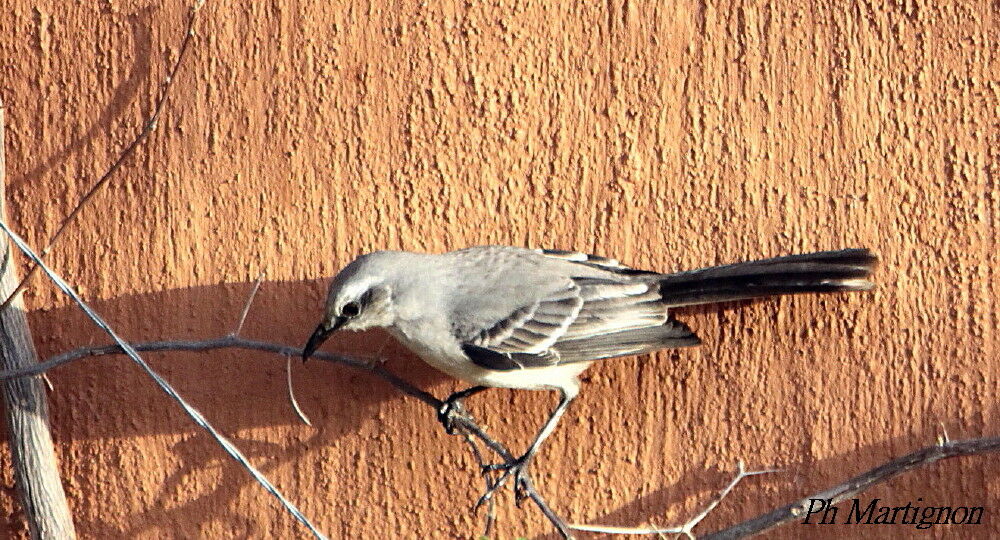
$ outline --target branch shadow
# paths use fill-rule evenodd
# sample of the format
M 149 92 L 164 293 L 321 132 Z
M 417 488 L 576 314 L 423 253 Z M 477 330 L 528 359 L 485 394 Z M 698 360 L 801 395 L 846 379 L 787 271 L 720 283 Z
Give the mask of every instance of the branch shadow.
M 25 186 L 36 185 L 39 180 L 70 156 L 84 150 L 97 136 L 106 137 L 111 140 L 108 131 L 113 124 L 113 120 L 125 114 L 128 105 L 135 100 L 142 85 L 150 80 L 151 60 L 153 41 L 152 34 L 153 16 L 158 8 L 154 4 L 143 8 L 125 17 L 131 31 L 133 48 L 132 54 L 133 62 L 125 79 L 114 90 L 108 103 L 83 134 L 70 141 L 64 148 L 43 159 L 35 166 L 21 175 L 9 179 L 8 189 L 19 190 Z M 136 132 L 142 127 L 138 124 L 134 127 Z
M 124 521 L 126 529 L 106 520 L 79 521 L 87 513 L 77 514 L 78 533 L 89 538 L 130 538 L 166 530 L 181 537 L 203 537 L 206 516 L 236 536 L 263 536 L 233 502 L 255 481 L 202 431 L 126 356 L 86 358 L 49 372 L 55 390 L 50 395 L 50 413 L 57 445 L 69 441 L 95 446 L 107 439 L 156 439 L 158 435 L 181 435 L 183 439 L 166 447 L 168 467 L 161 467 L 162 483 L 143 512 Z M 306 436 L 286 397 L 286 357 L 258 352 L 221 350 L 201 353 L 145 353 L 141 355 L 222 433 L 231 439 L 264 474 L 315 459 L 316 452 L 357 431 L 362 424 L 379 421 L 377 411 L 385 402 L 406 397 L 373 375 L 327 362 L 292 362 L 296 397 L 315 427 Z M 125 339 L 136 342 L 169 339 L 185 341 L 220 336 L 233 331 L 253 284 L 246 282 L 180 289 L 89 302 Z M 326 283 L 318 281 L 262 283 L 240 336 L 300 347 L 315 327 Z M 75 306 L 28 313 L 40 358 L 81 347 L 108 343 L 108 339 Z M 383 332 L 343 333 L 330 340 L 323 349 L 362 357 L 385 342 L 381 357 L 389 359 L 386 366 L 410 382 L 426 389 L 445 378 L 413 357 Z M 109 473 L 100 469 L 106 456 L 75 456 L 84 460 L 72 466 L 85 471 L 63 475 L 83 479 L 80 486 L 69 486 L 70 499 L 79 500 L 107 489 L 102 478 Z M 278 442 L 262 433 L 295 432 Z M 261 488 L 259 495 L 261 505 L 277 505 Z M 434 415 L 414 400 L 414 405 L 430 418 Z M 296 502 L 296 494 L 286 486 L 286 495 Z

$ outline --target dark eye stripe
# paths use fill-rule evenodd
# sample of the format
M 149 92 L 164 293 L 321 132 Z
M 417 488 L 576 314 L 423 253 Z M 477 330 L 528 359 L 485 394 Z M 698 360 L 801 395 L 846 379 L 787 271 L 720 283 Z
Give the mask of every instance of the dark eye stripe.
M 357 303 L 361 306 L 367 306 L 370 302 L 374 293 L 373 294 L 373 289 L 369 289 L 358 298 Z

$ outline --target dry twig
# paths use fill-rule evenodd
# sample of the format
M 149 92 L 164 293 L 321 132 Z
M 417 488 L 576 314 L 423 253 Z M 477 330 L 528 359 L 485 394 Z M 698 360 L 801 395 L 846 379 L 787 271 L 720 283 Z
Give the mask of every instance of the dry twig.
M 916 468 L 931 464 L 943 459 L 981 454 L 1000 451 L 1000 437 L 955 441 L 939 438 L 938 444 L 926 447 L 883 464 L 821 492 L 810 495 L 783 507 L 754 518 L 702 537 L 714 540 L 742 538 L 760 533 L 775 527 L 802 519 L 812 499 L 831 500 L 831 505 L 843 501 L 893 477 Z
M 242 330 L 247 317 L 258 292 L 262 282 L 265 276 L 265 272 L 261 272 L 256 279 L 253 285 L 238 319 L 237 325 L 231 335 L 238 336 Z
M 286 356 L 286 382 L 287 392 L 290 404 L 297 417 L 306 425 L 311 427 L 312 425 L 311 421 L 301 408 L 299 405 L 294 393 L 292 378 L 292 356 Z
M 597 532 L 606 534 L 655 535 L 671 534 L 680 535 L 682 534 L 691 539 L 696 538 L 692 530 L 720 504 L 736 486 L 740 482 L 746 477 L 777 472 L 777 470 L 746 471 L 744 464 L 741 460 L 737 465 L 737 473 L 734 477 L 720 493 L 714 498 L 696 515 L 680 526 L 667 528 L 654 527 L 644 528 L 633 528 L 614 526 L 586 525 L 571 525 L 570 527 L 577 530 L 589 532 Z

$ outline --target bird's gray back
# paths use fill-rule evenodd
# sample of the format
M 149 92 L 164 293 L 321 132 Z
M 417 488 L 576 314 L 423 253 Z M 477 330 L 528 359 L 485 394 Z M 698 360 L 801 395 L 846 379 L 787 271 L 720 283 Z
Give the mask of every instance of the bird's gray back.
M 475 339 L 483 331 L 506 319 L 519 309 L 534 305 L 574 287 L 576 279 L 593 279 L 620 282 L 628 281 L 631 277 L 596 266 L 589 266 L 564 258 L 548 256 L 537 250 L 500 246 L 484 246 L 460 250 L 441 255 L 450 271 L 447 287 L 451 290 L 449 308 L 455 336 L 464 341 Z

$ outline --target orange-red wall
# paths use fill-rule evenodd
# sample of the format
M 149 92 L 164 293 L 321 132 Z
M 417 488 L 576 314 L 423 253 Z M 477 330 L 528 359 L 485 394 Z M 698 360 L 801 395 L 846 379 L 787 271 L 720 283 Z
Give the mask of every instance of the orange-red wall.
M 954 439 L 998 434 L 998 132 L 998 13 L 992 2 L 755 3 L 745 2 L 430 2 L 209 2 L 197 22 L 197 35 L 157 130 L 72 227 L 49 259 L 122 334 L 134 340 L 206 337 L 230 332 L 254 277 L 267 274 L 243 334 L 300 346 L 316 324 L 327 278 L 360 252 L 388 248 L 438 251 L 487 243 L 582 249 L 663 271 L 808 250 L 867 245 L 883 257 L 873 293 L 789 299 L 681 315 L 706 341 L 699 349 L 603 362 L 589 372 L 580 398 L 534 464 L 539 488 L 569 521 L 630 525 L 680 522 L 726 482 L 737 461 L 785 472 L 748 480 L 707 520 L 702 531 L 746 518 L 936 440 L 943 426 Z M 297 395 L 315 427 L 299 425 L 286 402 L 282 359 L 260 353 L 148 355 L 153 365 L 241 447 L 332 538 L 469 538 L 479 533 L 482 519 L 467 512 L 482 487 L 463 441 L 443 434 L 430 409 L 366 375 L 318 362 L 295 368 Z M 0 95 L 6 104 L 11 223 L 37 247 L 43 244 L 72 206 L 133 136 L 151 107 L 184 29 L 185 2 L 122 1 L 89 3 L 13 0 L 0 13 Z M 83 361 L 52 372 L 51 415 L 62 473 L 79 532 L 85 538 L 293 537 L 304 532 L 125 358 Z M 1000 535 L 1000 472 L 994 456 L 946 463 L 897 479 L 870 493 L 887 501 L 988 506 L 988 524 L 972 529 L 936 529 L 935 535 Z M 41 278 L 25 295 L 35 340 L 43 357 L 107 340 Z M 549 394 L 496 390 L 469 402 L 495 435 L 521 449 L 555 399 Z M 506 492 L 498 505 L 498 538 L 539 537 L 550 529 L 534 509 L 515 510 Z M 440 396 L 458 387 L 390 343 L 388 365 Z M 9 452 L 0 444 L 0 535 L 25 535 L 12 487 Z M 804 529 L 792 524 L 783 534 L 911 536 L 913 527 Z M 333 340 L 329 350 L 369 351 L 372 339 Z

